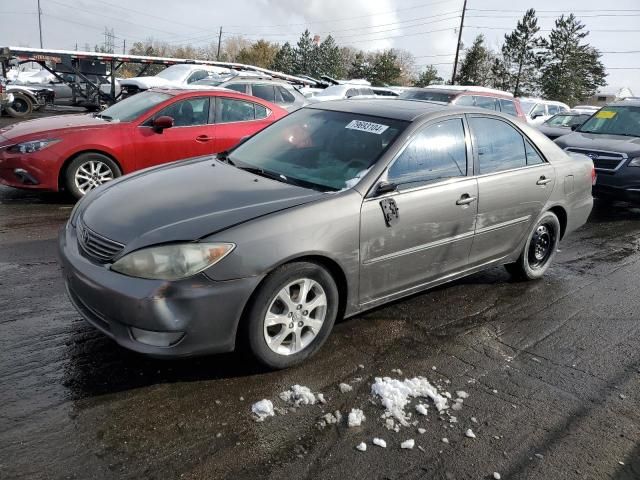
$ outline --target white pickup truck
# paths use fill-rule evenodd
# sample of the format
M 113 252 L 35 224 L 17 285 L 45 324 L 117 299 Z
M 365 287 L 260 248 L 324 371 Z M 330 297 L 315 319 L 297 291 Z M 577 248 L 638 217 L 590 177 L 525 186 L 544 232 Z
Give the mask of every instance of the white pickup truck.
M 135 77 L 121 80 L 120 84 L 122 89 L 122 98 L 129 96 L 151 88 L 174 87 L 183 87 L 211 76 L 230 74 L 231 70 L 227 68 L 207 65 L 191 64 L 178 64 L 168 67 L 154 76 L 147 76 Z

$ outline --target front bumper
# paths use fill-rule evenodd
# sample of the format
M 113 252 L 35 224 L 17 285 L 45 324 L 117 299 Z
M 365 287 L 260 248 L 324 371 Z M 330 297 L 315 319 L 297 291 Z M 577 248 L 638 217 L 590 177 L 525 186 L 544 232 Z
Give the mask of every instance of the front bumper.
M 79 249 L 74 226 L 68 224 L 59 235 L 59 250 L 64 278 L 70 299 L 76 308 L 87 321 L 125 348 L 141 353 L 159 357 L 181 357 L 226 352 L 234 349 L 237 329 L 244 307 L 260 279 L 254 277 L 222 282 L 213 281 L 203 274 L 176 282 L 142 279 L 130 277 L 111 271 L 108 266 L 94 262 L 85 256 Z M 184 336 L 175 344 L 167 347 L 152 346 L 135 340 L 130 327 L 153 332 L 184 332 Z
M 0 183 L 11 187 L 50 190 L 58 191 L 58 178 L 60 166 L 63 160 L 57 156 L 53 148 L 48 148 L 41 151 L 27 154 L 9 153 L 6 148 L 0 147 Z
M 621 168 L 613 174 L 598 171 L 596 183 L 592 188 L 593 196 L 606 199 L 626 201 L 632 203 L 640 203 L 640 167 L 625 167 Z
M 592 189 L 594 197 L 603 199 L 624 201 L 636 204 L 640 204 L 640 186 L 627 188 L 605 185 L 599 185 L 595 184 Z

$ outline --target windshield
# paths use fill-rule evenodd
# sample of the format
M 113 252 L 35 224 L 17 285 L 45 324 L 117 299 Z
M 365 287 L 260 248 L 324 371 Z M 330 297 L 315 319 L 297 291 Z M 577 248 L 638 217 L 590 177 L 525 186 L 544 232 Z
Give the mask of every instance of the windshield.
M 426 101 L 435 101 L 439 102 L 450 103 L 456 95 L 455 93 L 451 93 L 447 92 L 433 90 L 410 90 L 406 91 L 399 95 L 399 99 L 421 100 Z
M 127 122 L 135 119 L 150 109 L 172 97 L 166 93 L 146 91 L 127 98 L 111 106 L 96 116 L 111 121 L 116 121 Z
M 184 78 L 186 74 L 192 70 L 192 66 L 188 65 L 173 65 L 158 73 L 156 76 L 170 81 L 180 81 Z
M 587 114 L 577 115 L 557 114 L 545 122 L 545 125 L 556 127 L 571 127 L 575 125 L 581 125 L 591 116 Z
M 603 108 L 596 113 L 578 129 L 580 132 L 589 133 L 631 136 L 636 137 L 640 137 L 640 107 L 630 106 L 612 106 Z
M 536 104 L 535 102 L 524 101 L 520 100 L 521 107 L 524 113 L 527 114 L 529 113 Z
M 272 178 L 323 191 L 335 191 L 353 187 L 367 172 L 406 127 L 409 122 L 349 113 L 306 108 L 291 114 L 257 134 L 231 152 L 228 159 L 239 168 L 259 169 Z

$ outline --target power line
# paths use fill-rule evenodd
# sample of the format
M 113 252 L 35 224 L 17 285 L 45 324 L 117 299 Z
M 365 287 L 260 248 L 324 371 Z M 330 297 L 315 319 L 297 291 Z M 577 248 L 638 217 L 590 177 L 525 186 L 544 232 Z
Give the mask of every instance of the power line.
M 598 32 L 621 33 L 635 33 L 640 32 L 640 30 L 636 29 L 589 29 L 589 32 Z M 484 26 L 468 25 L 467 28 L 481 29 L 496 30 L 513 30 L 513 27 L 504 27 L 488 26 Z M 541 29 L 538 31 L 545 32 L 550 32 L 554 29 Z
M 596 12 L 640 12 L 640 9 L 572 9 L 571 12 L 585 12 L 589 13 Z M 524 14 L 526 10 L 491 9 L 470 8 L 469 7 L 469 11 L 496 12 L 511 12 Z M 568 10 L 536 10 L 536 14 L 541 12 L 542 13 L 568 13 Z

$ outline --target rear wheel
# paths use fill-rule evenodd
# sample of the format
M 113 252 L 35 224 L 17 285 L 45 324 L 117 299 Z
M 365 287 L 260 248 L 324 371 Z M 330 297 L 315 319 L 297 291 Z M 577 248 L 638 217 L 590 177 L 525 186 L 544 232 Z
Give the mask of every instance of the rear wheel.
M 67 189 L 74 197 L 78 199 L 84 196 L 90 191 L 107 182 L 121 176 L 121 172 L 117 164 L 111 159 L 105 155 L 95 152 L 88 152 L 80 155 L 70 163 L 66 171 L 65 178 L 65 184 Z
M 338 312 L 339 294 L 336 284 L 329 272 L 318 264 L 306 262 L 297 262 L 282 266 L 269 275 L 252 301 L 245 319 L 245 339 L 252 354 L 262 363 L 270 368 L 278 369 L 287 368 L 302 362 L 317 352 L 331 332 Z
M 530 233 L 527 241 L 517 261 L 511 264 L 505 265 L 508 272 L 517 279 L 526 280 L 534 280 L 542 277 L 549 267 L 556 254 L 561 232 L 560 223 L 556 215 L 551 212 L 545 212 L 540 218 Z
M 6 106 L 6 110 L 9 115 L 15 118 L 21 118 L 26 116 L 32 113 L 33 109 L 33 103 L 30 98 L 25 95 L 21 93 L 13 93 L 14 100 L 11 104 Z

